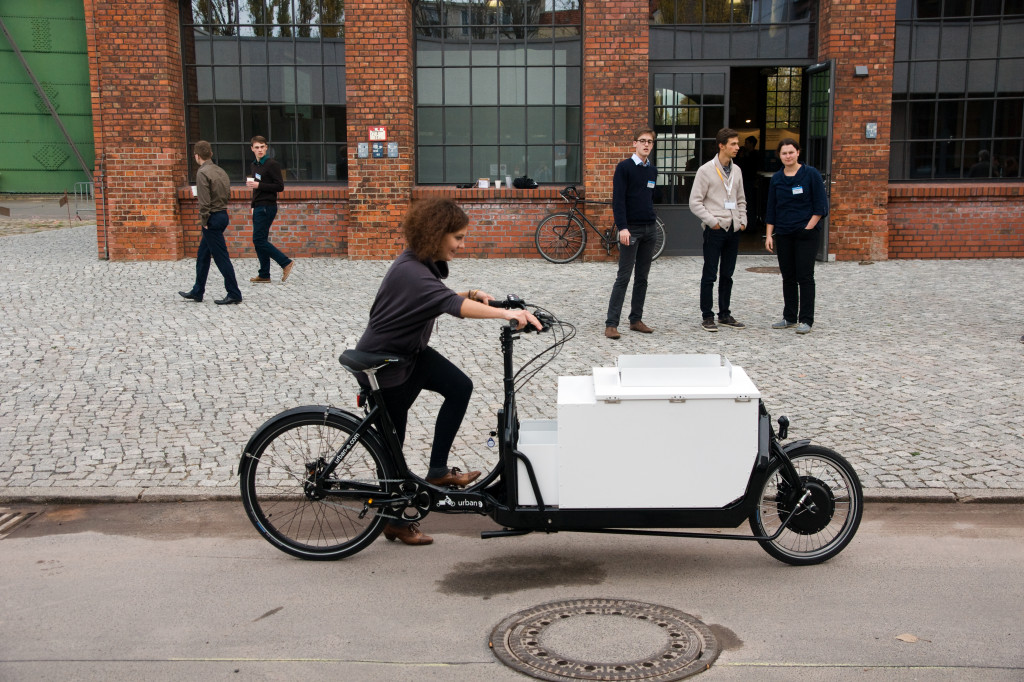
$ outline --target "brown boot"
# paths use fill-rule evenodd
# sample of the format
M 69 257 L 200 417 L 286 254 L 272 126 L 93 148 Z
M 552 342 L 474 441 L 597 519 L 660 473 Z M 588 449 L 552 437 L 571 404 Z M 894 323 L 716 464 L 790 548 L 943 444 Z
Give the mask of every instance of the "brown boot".
M 648 334 L 653 332 L 654 330 L 646 325 L 643 321 L 636 321 L 638 322 L 630 323 L 629 327 L 631 331 L 635 331 Z
M 396 538 L 406 545 L 428 545 L 433 542 L 433 538 L 421 532 L 418 523 L 413 523 L 405 525 L 393 525 L 389 523 L 383 528 L 383 533 L 387 541 L 394 541 Z
M 463 474 L 458 467 L 453 467 L 446 472 L 443 476 L 434 478 L 426 478 L 427 482 L 433 485 L 440 486 L 467 486 L 475 480 L 481 475 L 481 471 L 470 471 Z
M 616 327 L 611 326 L 607 326 L 605 330 L 605 336 L 610 339 L 620 339 L 620 334 Z

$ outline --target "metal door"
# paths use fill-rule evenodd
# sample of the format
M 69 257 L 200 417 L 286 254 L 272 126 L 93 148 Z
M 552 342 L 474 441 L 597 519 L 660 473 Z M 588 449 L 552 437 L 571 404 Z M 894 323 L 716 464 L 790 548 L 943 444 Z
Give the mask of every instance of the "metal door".
M 818 170 L 823 178 L 827 197 L 831 198 L 831 174 L 834 71 L 832 60 L 809 67 L 804 70 L 804 80 L 806 84 L 805 109 L 804 119 L 807 123 L 807 131 L 805 140 L 803 157 L 805 162 Z M 821 261 L 826 261 L 828 257 L 829 239 L 829 220 L 827 215 L 822 221 L 817 257 Z
M 717 153 L 716 133 L 727 124 L 729 81 L 729 67 L 704 67 L 692 68 L 651 65 L 650 70 L 651 93 L 650 98 L 651 120 L 656 133 L 656 143 L 653 158 L 658 170 L 657 185 L 661 200 L 655 207 L 666 226 L 666 255 L 699 255 L 702 251 L 702 232 L 700 223 L 688 209 L 689 194 L 697 169 Z

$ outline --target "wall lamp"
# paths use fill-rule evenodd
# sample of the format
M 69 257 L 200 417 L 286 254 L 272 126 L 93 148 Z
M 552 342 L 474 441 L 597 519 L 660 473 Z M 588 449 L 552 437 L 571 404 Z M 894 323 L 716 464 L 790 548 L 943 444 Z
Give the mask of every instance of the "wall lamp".
M 867 77 L 869 74 L 868 67 L 863 65 L 856 65 L 855 68 L 855 74 L 854 72 L 855 77 Z

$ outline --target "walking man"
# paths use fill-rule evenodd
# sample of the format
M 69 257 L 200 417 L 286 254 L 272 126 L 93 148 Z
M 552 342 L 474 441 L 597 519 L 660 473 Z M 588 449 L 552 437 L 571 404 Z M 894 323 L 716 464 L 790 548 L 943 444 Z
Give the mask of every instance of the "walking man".
M 198 302 L 202 301 L 212 258 L 223 277 L 227 295 L 214 303 L 220 305 L 241 303 L 242 298 L 224 238 L 224 231 L 229 223 L 227 208 L 230 191 L 230 181 L 226 172 L 212 162 L 212 149 L 209 142 L 201 140 L 194 145 L 194 158 L 199 167 L 196 177 L 196 193 L 198 201 L 202 234 L 197 254 L 195 283 L 190 291 L 179 291 L 179 295 L 189 301 Z
M 284 183 L 279 163 L 267 156 L 268 142 L 264 136 L 256 136 L 251 139 L 251 149 L 255 156 L 255 160 L 251 165 L 251 175 L 247 180 L 246 185 L 253 190 L 251 206 L 253 222 L 253 241 L 259 264 L 258 275 L 249 280 L 254 283 L 270 283 L 270 260 L 273 259 L 283 270 L 281 282 L 286 282 L 294 266 L 294 262 L 273 245 L 269 239 L 270 228 L 276 216 L 277 210 L 277 193 L 283 191 Z
M 740 238 L 739 234 L 747 226 L 746 201 L 742 173 L 733 162 L 739 150 L 739 133 L 724 127 L 716 135 L 719 153 L 698 169 L 690 195 L 689 206 L 691 212 L 701 220 L 703 232 L 703 253 L 704 261 L 700 290 L 700 305 L 703 330 L 717 333 L 713 307 L 713 294 L 716 277 L 720 277 L 718 301 L 718 324 L 740 329 L 746 326 L 731 315 L 730 304 L 734 270 L 737 260 Z
M 607 313 L 605 335 L 609 339 L 619 339 L 618 325 L 627 287 L 632 273 L 633 283 L 630 312 L 628 317 L 630 330 L 645 333 L 654 332 L 642 320 L 649 275 L 655 246 L 656 217 L 653 205 L 653 194 L 656 182 L 657 172 L 649 157 L 653 150 L 655 135 L 653 130 L 647 127 L 636 130 L 633 136 L 634 154 L 617 164 L 613 177 L 613 213 L 619 241 L 619 260 L 617 276 L 612 290 Z

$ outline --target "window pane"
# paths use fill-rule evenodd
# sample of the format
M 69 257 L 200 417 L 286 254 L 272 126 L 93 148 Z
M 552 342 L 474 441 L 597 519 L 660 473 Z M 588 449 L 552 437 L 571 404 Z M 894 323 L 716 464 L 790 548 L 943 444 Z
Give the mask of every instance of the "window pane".
M 447 105 L 468 105 L 471 103 L 470 96 L 470 69 L 466 68 L 445 69 L 444 84 L 444 103 Z
M 554 142 L 554 132 L 552 110 L 546 107 L 532 107 L 527 110 L 527 142 L 531 144 L 550 144 Z
M 294 142 L 296 134 L 294 119 L 291 111 L 291 107 L 285 106 L 269 106 L 270 120 L 270 134 L 263 134 L 273 142 Z
M 323 148 L 319 145 L 298 145 L 296 158 L 293 168 L 293 181 L 302 182 L 323 182 L 325 178 L 325 171 L 323 157 Z
M 526 104 L 526 85 L 525 70 L 518 68 L 501 68 L 499 71 L 499 103 L 503 105 L 521 105 Z
M 498 69 L 494 68 L 475 68 L 472 70 L 473 76 L 473 82 L 472 103 L 475 105 L 494 105 L 498 104 Z
M 347 139 L 346 120 L 346 107 L 340 107 L 326 106 L 324 109 L 324 140 L 328 142 L 340 142 L 345 143 Z
M 215 111 L 216 119 L 215 139 L 222 142 L 228 142 L 241 139 L 242 128 L 240 108 L 236 105 L 218 106 L 211 110 Z
M 445 183 L 444 172 L 444 167 L 443 148 L 439 147 L 430 147 L 422 146 L 418 148 L 417 161 L 419 182 L 426 184 Z
M 295 108 L 295 112 L 297 129 L 297 139 L 301 142 L 319 142 L 323 140 L 323 111 L 321 105 L 303 105 Z
M 417 80 L 416 87 L 418 104 L 423 105 L 438 105 L 443 104 L 442 73 L 442 69 L 433 69 L 419 68 L 417 71 Z
M 445 109 L 445 136 L 444 140 L 446 144 L 468 144 L 472 141 L 469 138 L 469 132 L 471 129 L 472 109 L 468 107 L 455 107 Z
M 516 107 L 506 107 L 500 109 L 500 142 L 503 144 L 525 144 L 526 140 L 525 123 L 525 109 Z
M 242 100 L 252 102 L 266 102 L 269 97 L 267 71 L 266 67 L 241 67 L 242 85 Z
M 526 71 L 527 86 L 526 91 L 526 103 L 533 105 L 549 105 L 554 104 L 553 96 L 554 80 L 554 73 L 552 69 L 548 68 L 531 68 Z
M 472 177 L 477 178 L 488 178 L 497 177 L 498 173 L 498 147 L 484 146 L 474 146 L 472 152 Z M 495 172 L 491 172 L 493 165 Z
M 552 146 L 534 147 L 532 146 L 527 149 L 527 163 L 528 169 L 525 174 L 532 178 L 539 183 L 546 183 L 555 181 L 552 169 L 554 164 L 554 151 Z
M 454 183 L 469 183 L 474 182 L 477 178 L 472 174 L 471 155 L 471 147 L 467 146 L 461 147 L 448 147 L 446 150 L 445 173 L 445 182 Z
M 997 102 L 996 109 L 997 109 L 995 135 L 999 137 L 1022 137 L 1022 119 L 1024 119 L 1024 98 L 1017 98 L 1010 100 L 1002 100 Z
M 269 115 L 266 105 L 260 106 L 245 106 L 241 107 L 242 111 L 243 133 L 241 139 L 248 145 L 248 141 L 253 137 L 259 135 L 266 137 L 269 135 L 270 128 L 269 123 Z
M 498 144 L 498 108 L 494 107 L 482 107 L 478 108 L 474 108 L 472 118 L 472 144 L 477 145 L 483 144 L 494 145 Z

